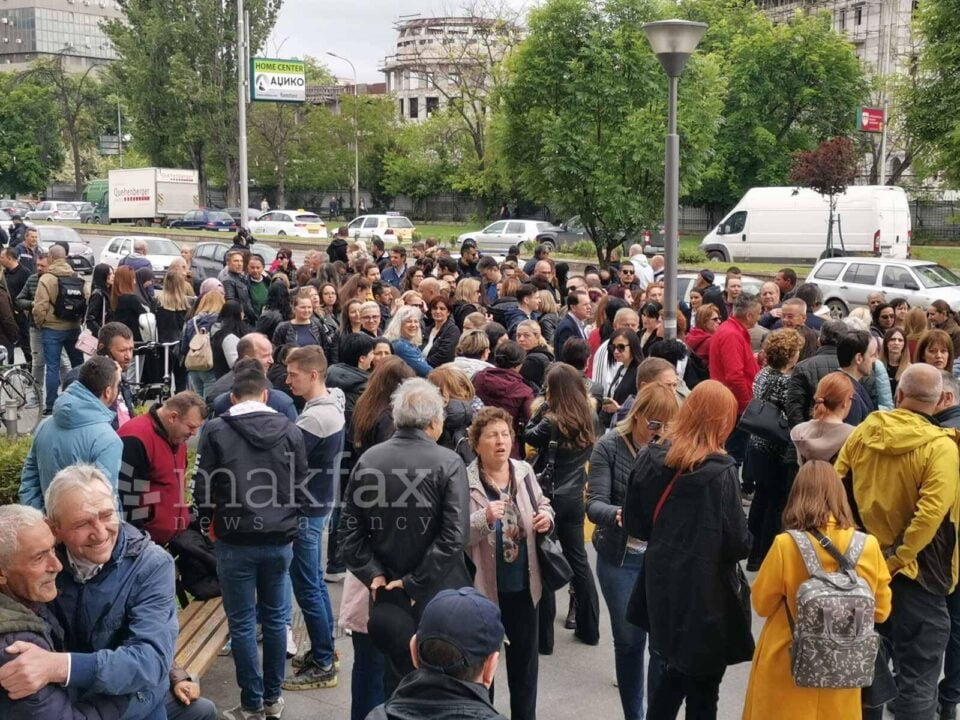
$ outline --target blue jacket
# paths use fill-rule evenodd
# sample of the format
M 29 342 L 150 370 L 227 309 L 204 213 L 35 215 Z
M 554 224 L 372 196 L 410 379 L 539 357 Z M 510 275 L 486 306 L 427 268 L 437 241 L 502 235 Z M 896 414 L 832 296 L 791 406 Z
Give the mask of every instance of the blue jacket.
M 95 695 L 79 700 L 76 693 L 58 684 L 50 684 L 32 695 L 17 701 L 10 700 L 6 692 L 0 689 L 0 718 L 7 720 L 119 720 L 128 704 L 128 698 L 102 695 Z M 36 612 L 6 595 L 0 593 L 0 647 L 7 647 L 18 641 L 29 642 L 47 651 L 62 652 L 62 630 L 56 620 L 46 615 L 46 609 L 41 606 Z M 0 651 L 0 667 L 15 658 Z
M 554 353 L 555 357 L 560 358 L 562 349 L 565 342 L 570 338 L 585 339 L 584 333 L 580 328 L 575 318 L 568 314 L 561 320 L 556 329 L 554 336 Z
M 122 442 L 111 425 L 116 414 L 109 409 L 80 382 L 74 382 L 56 399 L 52 416 L 44 421 L 38 429 L 22 470 L 19 497 L 21 503 L 43 510 L 45 493 L 54 476 L 63 468 L 80 462 L 93 464 L 102 470 L 116 492 L 122 455 Z
M 399 290 L 403 279 L 408 270 L 405 267 L 403 273 L 398 273 L 396 269 L 390 264 L 381 274 L 381 280 L 388 283 L 392 286 Z
M 342 454 L 345 437 L 345 397 L 341 389 L 331 388 L 328 395 L 308 401 L 296 422 L 303 436 L 309 479 L 306 485 L 308 497 L 302 511 L 305 515 L 315 517 L 325 516 L 332 512 L 336 489 L 341 481 L 340 475 Z
M 393 353 L 402 359 L 421 377 L 426 377 L 433 369 L 426 361 L 418 348 L 403 337 L 392 342 Z
M 128 697 L 129 703 L 124 720 L 164 717 L 164 700 L 170 688 L 169 671 L 172 666 L 179 627 L 176 607 L 174 561 L 168 553 L 150 540 L 148 535 L 126 523 L 121 523 L 112 557 L 96 576 L 84 584 L 76 580 L 62 544 L 57 551 L 64 568 L 57 578 L 58 596 L 49 606 L 63 629 L 65 650 L 71 653 L 71 668 L 67 687 L 81 692 Z

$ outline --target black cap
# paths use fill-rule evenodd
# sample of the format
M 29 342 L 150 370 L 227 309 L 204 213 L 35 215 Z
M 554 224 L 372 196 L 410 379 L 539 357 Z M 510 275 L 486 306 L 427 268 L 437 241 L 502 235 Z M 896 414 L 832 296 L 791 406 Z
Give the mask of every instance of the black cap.
M 421 665 L 439 672 L 450 672 L 483 662 L 489 656 L 500 649 L 505 635 L 499 607 L 474 588 L 465 587 L 441 591 L 426 605 L 416 633 L 418 651 Z M 420 647 L 426 640 L 442 640 L 456 648 L 462 654 L 462 660 L 453 667 L 437 667 L 424 660 Z

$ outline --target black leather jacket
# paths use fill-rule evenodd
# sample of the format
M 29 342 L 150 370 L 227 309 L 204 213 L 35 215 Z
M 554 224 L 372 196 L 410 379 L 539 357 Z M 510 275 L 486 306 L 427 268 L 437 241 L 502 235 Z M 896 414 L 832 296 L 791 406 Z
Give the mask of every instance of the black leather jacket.
M 376 576 L 384 576 L 387 581 L 402 579 L 405 592 L 419 604 L 425 604 L 440 590 L 473 585 L 465 563 L 464 548 L 469 536 L 469 493 L 465 467 L 458 454 L 440 446 L 421 430 L 401 427 L 388 440 L 370 448 L 359 457 L 351 475 L 338 531 L 342 558 L 349 569 L 368 587 Z
M 580 448 L 575 446 L 571 447 L 568 440 L 561 436 L 557 436 L 558 445 L 552 482 L 549 487 L 542 487 L 544 494 L 551 498 L 555 496 L 581 496 L 586 480 L 586 464 L 590 457 L 593 447 Z M 536 472 L 540 473 L 545 467 L 548 447 L 550 442 L 553 428 L 552 422 L 545 416 L 546 404 L 544 403 L 526 426 L 523 436 L 523 441 L 537 450 L 539 454 L 533 464 Z
M 839 369 L 839 363 L 837 357 L 837 350 L 835 346 L 823 346 L 818 349 L 814 356 L 798 363 L 795 367 L 787 383 L 785 406 L 785 414 L 791 427 L 810 419 L 814 396 L 819 381 L 828 374 Z

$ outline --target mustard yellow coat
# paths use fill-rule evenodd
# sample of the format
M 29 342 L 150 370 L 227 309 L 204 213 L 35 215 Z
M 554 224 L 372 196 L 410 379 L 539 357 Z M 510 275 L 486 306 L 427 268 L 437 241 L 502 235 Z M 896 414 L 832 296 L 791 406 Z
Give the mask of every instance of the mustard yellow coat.
M 743 715 L 743 720 L 859 720 L 861 713 L 861 689 L 826 689 L 797 687 L 792 678 L 790 667 L 791 634 L 783 600 L 788 602 L 791 614 L 796 618 L 796 590 L 810 577 L 793 539 L 786 532 L 778 535 L 764 561 L 752 587 L 752 604 L 758 615 L 766 618 L 753 658 Z M 876 538 L 868 536 L 856 570 L 873 589 L 876 600 L 875 622 L 884 622 L 891 610 L 890 574 Z M 841 552 L 845 552 L 852 537 L 853 529 L 838 529 L 832 521 L 823 532 Z M 824 549 L 814 542 L 820 560 L 827 571 L 836 571 L 839 565 Z

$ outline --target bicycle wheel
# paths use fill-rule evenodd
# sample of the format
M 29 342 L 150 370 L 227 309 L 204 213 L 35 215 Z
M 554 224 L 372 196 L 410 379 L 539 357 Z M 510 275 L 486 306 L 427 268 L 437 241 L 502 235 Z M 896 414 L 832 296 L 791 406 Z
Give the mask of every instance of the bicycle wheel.
M 12 403 L 16 405 L 17 424 L 16 428 L 18 436 L 30 434 L 35 430 L 42 417 L 41 389 L 39 384 L 28 370 L 22 367 L 14 367 L 7 370 L 0 375 L 0 418 L 4 412 L 8 403 Z

